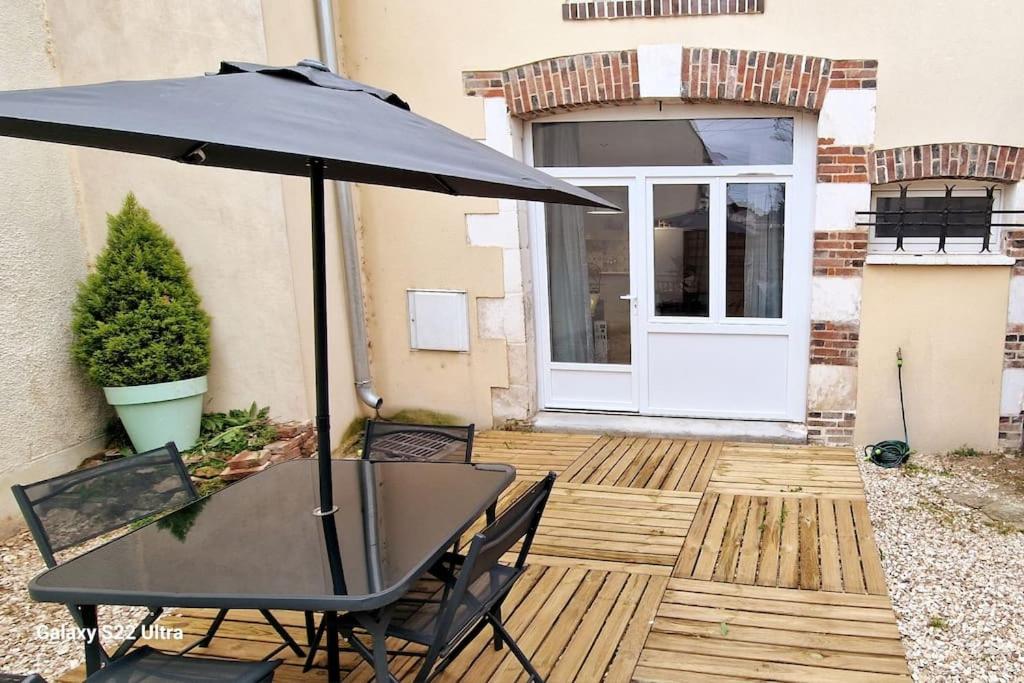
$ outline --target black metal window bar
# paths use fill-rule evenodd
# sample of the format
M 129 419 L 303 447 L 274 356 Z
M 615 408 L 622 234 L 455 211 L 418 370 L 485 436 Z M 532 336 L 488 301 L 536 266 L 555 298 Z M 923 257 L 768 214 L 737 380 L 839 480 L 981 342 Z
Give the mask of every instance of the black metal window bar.
M 1024 210 L 994 210 L 995 186 L 985 187 L 984 206 L 978 209 L 956 209 L 951 206 L 956 185 L 946 185 L 943 197 L 943 206 L 939 209 L 907 209 L 908 185 L 901 185 L 896 210 L 858 211 L 856 216 L 866 218 L 857 222 L 857 226 L 874 227 L 877 236 L 878 228 L 889 228 L 895 235 L 895 251 L 905 251 L 904 246 L 905 233 L 908 228 L 938 227 L 938 242 L 937 253 L 946 253 L 946 243 L 951 228 L 977 228 L 981 234 L 982 245 L 979 253 L 991 252 L 992 228 L 1024 227 L 1024 223 L 1004 222 L 1000 220 L 1006 214 L 1024 214 Z M 993 222 L 994 218 L 1001 222 Z

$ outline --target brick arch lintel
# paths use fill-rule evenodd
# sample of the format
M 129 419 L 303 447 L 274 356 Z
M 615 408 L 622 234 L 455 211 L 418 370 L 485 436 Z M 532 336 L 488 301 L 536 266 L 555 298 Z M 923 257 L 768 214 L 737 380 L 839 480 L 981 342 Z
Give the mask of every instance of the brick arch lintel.
M 877 81 L 877 64 L 875 60 L 853 59 L 836 60 L 820 57 L 765 51 L 681 46 L 679 98 L 684 101 L 762 104 L 815 112 L 820 112 L 828 89 L 875 89 Z M 637 49 L 585 53 L 546 59 L 502 70 L 462 72 L 466 95 L 505 98 L 511 114 L 526 119 L 556 112 L 641 101 L 640 62 Z
M 966 179 L 1005 183 L 1020 181 L 1024 172 L 1024 150 L 1019 147 L 984 143 L 957 142 L 953 143 L 938 143 L 874 150 L 869 168 L 870 181 L 875 184 L 931 179 Z

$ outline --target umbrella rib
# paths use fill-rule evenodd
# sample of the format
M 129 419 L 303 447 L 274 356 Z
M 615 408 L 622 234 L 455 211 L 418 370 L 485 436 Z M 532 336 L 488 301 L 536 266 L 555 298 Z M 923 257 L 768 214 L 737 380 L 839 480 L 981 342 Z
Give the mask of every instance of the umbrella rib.
M 446 182 L 442 176 L 435 174 L 431 174 L 432 179 L 436 182 L 443 188 L 445 192 L 451 195 L 459 195 L 450 184 Z

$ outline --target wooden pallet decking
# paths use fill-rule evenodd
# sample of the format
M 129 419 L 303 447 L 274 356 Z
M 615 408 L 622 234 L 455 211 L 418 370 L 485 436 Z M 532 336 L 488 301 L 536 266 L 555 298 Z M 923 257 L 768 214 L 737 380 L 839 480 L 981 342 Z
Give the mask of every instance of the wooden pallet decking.
M 752 496 L 708 491 L 704 496 L 674 572 L 679 577 L 768 586 L 886 595 L 887 590 L 864 500 L 826 496 Z
M 671 579 L 632 679 L 647 682 L 761 680 L 838 682 L 857 681 L 908 681 L 905 657 L 888 597 L 718 583 L 676 578 Z
M 706 489 L 723 492 L 745 494 L 775 494 L 779 493 L 830 494 L 863 498 L 863 487 L 852 449 L 805 446 L 754 444 L 725 444 Z
M 499 511 L 508 505 L 534 481 L 553 470 L 559 477 L 531 552 L 530 568 L 515 588 L 504 609 L 508 626 L 539 671 L 551 682 L 704 681 L 763 680 L 796 681 L 909 681 L 904 655 L 876 549 L 854 455 L 850 449 L 727 443 L 597 435 L 490 432 L 477 435 L 473 454 L 477 461 L 513 463 L 518 481 L 500 498 Z M 233 611 L 209 649 L 193 652 L 210 656 L 260 659 L 277 646 L 276 636 L 256 612 Z M 522 681 L 526 678 L 506 649 L 495 653 L 483 632 L 438 679 L 442 681 Z M 184 629 L 185 641 L 150 643 L 165 650 L 179 649 L 199 638 L 213 617 L 213 610 L 184 610 L 162 618 L 162 625 Z M 275 681 L 326 681 L 324 669 L 302 673 L 300 660 L 286 651 Z M 351 681 L 372 681 L 372 671 L 351 653 L 343 653 L 343 667 Z M 392 669 L 399 680 L 412 681 L 417 659 L 395 656 Z M 301 644 L 306 639 L 300 614 L 282 613 L 278 616 Z M 81 669 L 60 680 L 82 681 Z M 395 641 L 393 649 L 418 647 Z

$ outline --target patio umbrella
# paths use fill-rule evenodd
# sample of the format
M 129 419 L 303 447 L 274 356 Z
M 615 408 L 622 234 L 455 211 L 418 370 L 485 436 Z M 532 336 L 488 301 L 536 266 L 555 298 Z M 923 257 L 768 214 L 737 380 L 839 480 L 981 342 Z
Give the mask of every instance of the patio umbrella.
M 408 105 L 395 94 L 337 76 L 317 61 L 306 60 L 293 67 L 272 67 L 239 62 L 223 62 L 218 73 L 198 77 L 119 82 L 18 91 L 0 92 L 0 135 L 157 156 L 186 163 L 310 177 L 311 187 L 313 250 L 315 371 L 321 513 L 330 514 L 334 509 L 331 477 L 326 345 L 327 341 L 324 180 L 330 179 L 400 187 L 443 193 L 617 208 L 596 196 L 530 167 L 410 111 Z

